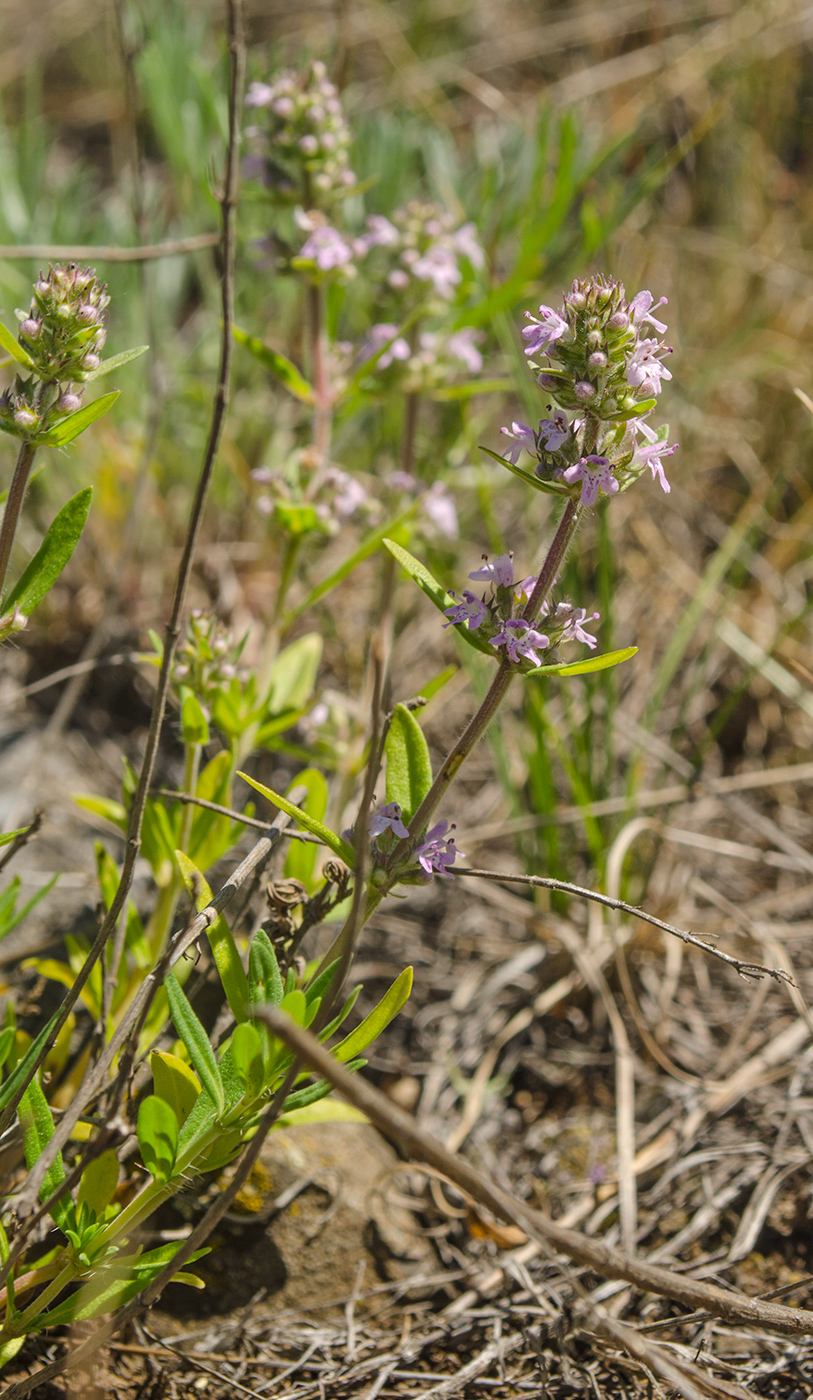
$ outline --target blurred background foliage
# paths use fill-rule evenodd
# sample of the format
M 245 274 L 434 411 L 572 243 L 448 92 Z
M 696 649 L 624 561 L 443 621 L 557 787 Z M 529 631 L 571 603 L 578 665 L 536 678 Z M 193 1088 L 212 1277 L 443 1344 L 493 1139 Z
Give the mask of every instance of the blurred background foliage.
M 464 777 L 482 842 L 515 832 L 525 867 L 567 877 L 596 872 L 630 794 L 670 781 L 804 759 L 811 744 L 809 605 L 813 508 L 809 410 L 794 390 L 813 397 L 811 166 L 813 159 L 813 22 L 805 5 L 781 0 L 620 0 L 605 4 L 520 0 L 370 0 L 289 5 L 248 0 L 251 79 L 320 56 L 338 83 L 355 135 L 352 163 L 368 189 L 348 202 L 351 221 L 423 197 L 478 226 L 488 259 L 459 321 L 482 331 L 483 377 L 505 387 L 489 394 L 438 395 L 420 419 L 416 470 L 451 486 L 461 518 L 460 540 L 428 539 L 429 562 L 446 584 L 459 586 L 482 552 L 512 548 L 529 570 L 539 558 L 548 509 L 484 460 L 477 443 L 499 447 L 499 424 L 544 416 L 545 405 L 524 364 L 517 328 L 522 311 L 557 297 L 572 276 L 598 269 L 666 297 L 674 378 L 660 404 L 682 449 L 672 463 L 670 497 L 645 483 L 593 520 L 563 582 L 576 603 L 601 609 L 601 648 L 639 644 L 632 666 L 543 691 L 517 686 L 522 724 L 503 723 Z M 215 232 L 226 115 L 226 71 L 220 6 L 205 0 L 0 0 L 6 48 L 0 62 L 0 311 L 8 324 L 43 259 L 18 257 L 19 244 L 127 247 Z M 31 489 L 27 544 L 32 547 L 59 500 L 91 479 L 96 489 L 90 528 L 66 578 L 19 646 L 6 683 L 21 704 L 24 685 L 82 656 L 144 645 L 146 628 L 162 620 L 203 441 L 216 363 L 218 318 L 216 250 L 133 263 L 95 259 L 112 292 L 109 352 L 149 340 L 151 353 L 119 375 L 120 405 L 71 455 L 53 454 Z M 277 567 L 250 470 L 278 462 L 307 436 L 307 413 L 238 347 L 231 408 L 192 601 L 213 608 L 239 634 L 267 617 Z M 276 274 L 262 245 L 269 216 L 255 185 L 243 183 L 237 292 L 238 324 L 302 365 L 302 289 Z M 320 625 L 326 634 L 326 685 L 358 691 L 378 575 L 370 560 L 302 630 Z M 397 467 L 403 415 L 399 402 L 369 402 L 336 430 L 335 460 L 369 483 Z M 399 596 L 393 698 L 404 698 L 453 658 L 453 647 L 406 589 Z M 132 695 L 92 676 L 70 722 L 120 736 L 135 754 L 146 711 Z M 429 739 L 444 748 L 468 701 L 456 680 L 428 710 Z M 335 334 L 358 341 L 376 310 L 361 285 L 347 301 Z M 349 552 L 348 534 L 303 560 L 302 593 Z M 575 825 L 544 823 L 562 803 L 580 809 Z M 61 692 L 49 688 L 35 700 L 49 714 Z M 481 689 L 486 671 L 476 665 L 460 677 Z

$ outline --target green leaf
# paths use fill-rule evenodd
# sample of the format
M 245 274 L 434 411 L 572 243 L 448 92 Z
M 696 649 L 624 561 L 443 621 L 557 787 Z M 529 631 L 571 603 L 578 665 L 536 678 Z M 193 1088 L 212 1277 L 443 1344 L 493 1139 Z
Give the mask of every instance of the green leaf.
M 2 322 L 0 322 L 0 344 L 15 361 L 31 371 L 34 367 L 34 363 L 32 359 Z
M 113 391 L 88 404 L 63 420 L 47 433 L 37 438 L 38 444 L 64 446 L 71 442 L 92 424 L 106 414 L 119 397 L 120 391 Z
M 295 989 L 285 995 L 279 1007 L 280 1011 L 288 1015 L 299 1026 L 305 1026 L 308 1010 L 308 1003 L 302 991 Z
M 35 1165 L 54 1132 L 53 1118 L 38 1077 L 35 1075 L 22 1097 L 18 1111 L 22 1128 L 24 1153 L 29 1170 Z M 46 1201 L 65 1179 L 66 1175 L 62 1154 L 59 1153 L 46 1174 L 39 1195 L 40 1201 Z M 50 1213 L 58 1226 L 64 1222 L 66 1213 L 73 1208 L 69 1195 L 59 1200 L 52 1208 Z
M 237 1021 L 244 1021 L 248 1015 L 248 984 L 240 955 L 229 927 L 224 918 L 220 914 L 206 929 L 213 956 L 230 1007 Z M 203 875 L 184 852 L 176 849 L 175 854 L 186 888 L 192 898 L 196 896 L 197 913 L 206 907 L 212 902 L 212 892 Z
M 587 674 L 611 668 L 629 659 L 637 653 L 638 648 L 634 646 L 591 657 L 575 663 L 556 664 L 537 667 L 529 671 L 521 673 L 525 678 L 544 674 L 554 674 L 562 676 L 569 676 Z
M 313 403 L 313 390 L 293 363 L 284 356 L 268 347 L 259 339 L 251 336 L 239 328 L 235 326 L 233 332 L 235 340 L 246 349 L 297 398 L 306 403 Z
M 26 827 L 5 833 L 0 833 L 0 847 L 2 847 L 9 844 L 30 828 Z
M 119 1176 L 119 1163 L 115 1149 L 109 1149 L 101 1154 L 88 1164 L 81 1176 L 77 1200 L 79 1206 L 85 1203 L 96 1212 L 97 1219 L 101 1216 L 107 1206 L 111 1201 L 117 1185 Z
M 443 613 L 445 609 L 454 605 L 455 600 L 434 578 L 427 568 L 393 540 L 385 538 L 383 542 L 385 546 L 417 584 L 438 610 Z M 469 645 L 494 659 L 495 649 L 475 631 L 471 631 L 466 624 L 454 624 L 454 631 Z
M 547 480 L 543 480 L 526 471 L 490 449 L 481 446 L 481 450 L 502 466 L 536 490 L 543 493 L 559 495 L 569 495 L 569 491 L 566 486 Z
M 315 508 L 311 505 L 278 500 L 274 505 L 274 516 L 279 525 L 292 536 L 301 537 L 318 530 L 325 534 L 325 527 L 319 517 Z
M 302 710 L 312 696 L 323 648 L 323 639 L 320 633 L 312 632 L 303 636 L 282 650 L 277 657 L 272 670 L 267 703 L 267 714 L 276 716 L 287 710 Z
M 290 1095 L 274 1127 L 279 1128 L 298 1124 L 312 1124 L 326 1122 L 351 1122 L 368 1123 L 369 1119 L 361 1111 L 339 1099 L 325 1098 L 317 1108 L 320 1099 L 312 1100 L 307 1104 L 296 1107 L 289 1108 Z M 322 1084 L 311 1087 L 322 1089 Z
M 325 579 L 314 587 L 310 593 L 293 609 L 286 615 L 285 623 L 286 628 L 313 605 L 349 576 L 357 566 L 377 550 L 386 537 L 394 534 L 411 520 L 420 508 L 420 497 L 409 505 L 403 512 L 387 521 L 365 538 L 354 552 L 350 555 Z
M 272 803 L 297 821 L 305 830 L 318 837 L 346 864 L 352 869 L 356 857 L 353 847 L 317 820 L 313 818 L 282 796 L 242 772 L 238 772 L 238 776 L 263 795 Z
M 179 1057 L 166 1051 L 152 1051 L 150 1055 L 150 1067 L 152 1071 L 155 1093 L 171 1107 L 181 1127 L 185 1123 L 201 1093 L 201 1084 L 191 1068 Z
M 398 704 L 395 708 L 387 735 L 385 749 L 387 762 L 386 771 L 386 803 L 395 802 L 400 806 L 404 822 L 408 824 L 431 787 L 432 781 L 431 762 L 427 742 L 420 726 L 412 713 L 402 704 Z
M 331 1047 L 331 1052 L 338 1061 L 345 1062 L 351 1059 L 370 1045 L 400 1011 L 409 997 L 412 985 L 413 975 L 413 967 L 407 967 L 393 983 L 379 1003 L 360 1024 L 357 1028 L 335 1047 Z
M 155 1095 L 150 1095 L 143 1100 L 139 1110 L 137 1124 L 137 1135 L 143 1163 L 157 1182 L 166 1182 L 171 1178 L 176 1158 L 179 1133 L 179 1123 L 174 1111 L 164 1099 Z
M 114 800 L 93 795 L 73 794 L 73 799 L 77 805 L 88 811 L 109 821 L 126 832 L 128 824 L 128 813 L 123 804 Z
M 315 844 L 298 841 L 291 841 L 284 865 L 284 877 L 288 879 L 297 879 L 304 885 L 308 895 L 313 894 L 319 881 L 314 879 L 314 872 L 319 849 Z M 328 788 L 324 776 L 317 769 L 309 768 L 299 773 L 289 786 L 289 791 L 300 785 L 305 785 L 308 794 L 303 803 L 303 807 L 311 817 L 321 821 L 325 815 L 328 799 Z
M 16 604 L 26 617 L 30 615 L 52 586 L 72 555 L 84 528 L 92 497 L 92 487 L 86 487 L 69 500 L 58 513 L 45 535 L 40 546 L 15 585 L 2 603 L 2 612 L 7 614 Z
M 265 1001 L 276 1007 L 281 1003 L 284 992 L 278 961 L 267 933 L 262 928 L 253 936 L 249 956 L 249 999 L 252 1008 Z
M 58 1010 L 39 1033 L 0 1090 L 0 1111 L 1 1113 L 16 1095 L 20 1087 L 25 1081 L 33 1065 L 37 1060 L 42 1050 L 51 1038 L 59 1015 Z
M 182 734 L 184 743 L 188 745 L 206 745 L 209 741 L 209 726 L 201 705 L 196 696 L 190 693 L 186 695 L 182 706 L 181 717 Z
M 52 1309 L 34 1318 L 30 1325 L 30 1330 L 37 1331 L 45 1327 L 68 1325 L 73 1322 L 82 1321 L 119 1308 L 146 1288 L 181 1248 L 182 1242 L 174 1241 L 142 1255 L 119 1256 L 101 1269 L 85 1286 Z M 194 1253 L 188 1262 L 193 1262 L 209 1252 L 208 1247 Z M 190 1276 L 180 1273 L 174 1278 L 182 1280 Z
M 85 381 L 92 381 L 100 378 L 140 357 L 150 349 L 149 345 L 141 345 L 119 353 L 105 360 L 94 370 L 84 373 Z
M 457 674 L 459 667 L 453 664 L 445 668 L 435 676 L 428 682 L 422 685 L 419 692 L 421 697 L 428 701 L 437 693 Z
M 245 1089 L 245 1098 L 247 1103 L 253 1102 L 262 1091 L 264 1080 L 263 1045 L 261 1034 L 257 1027 L 250 1023 L 243 1023 L 235 1028 L 230 1043 L 231 1054 L 234 1067 Z
M 201 1023 L 195 1014 L 175 974 L 169 971 L 164 982 L 173 1021 L 179 1036 L 186 1048 L 203 1087 L 217 1108 L 218 1115 L 222 1114 L 225 1104 L 224 1089 L 217 1063 L 208 1037 Z
M 341 964 L 341 959 L 337 958 L 324 968 L 304 990 L 308 1004 L 315 999 L 321 999 L 329 989 Z

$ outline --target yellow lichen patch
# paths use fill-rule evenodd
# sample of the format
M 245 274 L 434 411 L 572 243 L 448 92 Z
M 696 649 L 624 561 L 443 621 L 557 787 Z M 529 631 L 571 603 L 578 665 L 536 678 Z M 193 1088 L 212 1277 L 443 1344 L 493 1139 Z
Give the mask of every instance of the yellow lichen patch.
M 255 1215 L 262 1210 L 272 1190 L 273 1184 L 270 1173 L 260 1160 L 254 1163 L 246 1181 L 234 1199 L 232 1210 L 240 1214 Z M 224 1190 L 229 1181 L 225 1176 L 220 1179 L 219 1186 Z

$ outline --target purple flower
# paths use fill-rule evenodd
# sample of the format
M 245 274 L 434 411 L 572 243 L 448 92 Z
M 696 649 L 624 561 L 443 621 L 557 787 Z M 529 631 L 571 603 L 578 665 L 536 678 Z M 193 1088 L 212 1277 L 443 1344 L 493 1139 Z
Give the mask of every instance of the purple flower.
M 391 474 L 387 479 L 387 483 L 392 489 L 402 491 L 414 491 L 420 484 L 417 479 L 409 473 L 400 470 Z
M 537 580 L 535 576 L 529 576 L 515 585 L 514 589 L 514 600 L 518 606 L 529 600 Z
M 449 622 L 443 625 L 445 629 L 449 626 L 467 622 L 469 630 L 476 630 L 481 624 L 487 614 L 487 610 L 484 603 L 468 590 L 463 590 L 462 600 L 451 607 L 444 609 L 444 614 L 450 618 Z M 449 595 L 456 599 L 458 595 L 451 589 Z
M 449 869 L 458 855 L 464 857 L 465 853 L 458 851 L 453 837 L 446 837 L 445 832 L 456 828 L 443 819 L 427 833 L 422 843 L 417 847 L 415 854 L 420 865 L 428 875 L 435 873 L 453 878 L 453 872 Z
M 468 222 L 460 227 L 453 235 L 453 241 L 456 251 L 468 259 L 472 266 L 478 269 L 482 268 L 484 264 L 484 252 L 480 242 L 476 226 L 473 222 Z
M 567 322 L 552 308 L 545 305 L 539 305 L 539 318 L 533 316 L 529 311 L 524 314 L 532 324 L 522 330 L 522 335 L 528 342 L 525 348 L 525 355 L 532 356 L 560 339 L 568 329 Z
M 437 295 L 447 300 L 451 299 L 462 277 L 453 253 L 442 244 L 436 243 L 429 246 L 425 253 L 412 262 L 411 270 L 414 276 L 421 280 L 431 282 Z
M 393 802 L 381 807 L 368 817 L 368 835 L 374 839 L 391 830 L 397 838 L 403 839 L 407 838 L 409 833 L 402 819 L 402 811 L 399 803 Z
M 501 427 L 501 433 L 514 440 L 514 444 L 505 451 L 505 458 L 515 465 L 523 447 L 532 455 L 536 456 L 536 437 L 530 426 L 520 421 L 513 421 L 510 428 Z
M 647 444 L 636 447 L 630 466 L 634 469 L 649 466 L 652 472 L 653 480 L 657 479 L 665 493 L 671 492 L 671 486 L 666 478 L 662 464 L 662 458 L 672 456 L 680 444 L 669 445 L 665 440 L 659 440 L 656 433 L 640 419 L 634 426 L 634 432 L 641 431 L 648 440 Z
M 483 366 L 483 358 L 475 343 L 478 336 L 477 330 L 470 328 L 464 328 L 451 336 L 446 343 L 446 352 L 453 357 L 461 361 L 471 373 L 479 373 Z
M 400 335 L 398 326 L 390 323 L 377 323 L 370 328 L 361 350 L 362 362 L 377 354 L 383 346 L 387 347 L 380 355 L 375 366 L 383 371 L 395 361 L 403 361 L 408 359 L 411 353 L 409 345 L 405 338 Z
M 349 474 L 338 468 L 332 467 L 325 472 L 324 481 L 328 487 L 334 487 L 335 493 L 332 504 L 336 515 L 341 518 L 348 518 L 368 502 L 368 494 L 362 485 Z
M 560 640 L 565 641 L 575 640 L 593 649 L 597 644 L 597 639 L 590 633 L 585 630 L 585 623 L 599 619 L 601 615 L 597 612 L 588 615 L 585 609 L 576 609 L 566 602 L 561 602 L 556 609 L 556 618 L 558 622 L 564 619 L 564 627 Z
M 609 459 L 603 456 L 589 454 L 563 472 L 562 479 L 570 485 L 582 481 L 581 503 L 587 507 L 596 504 L 600 490 L 609 496 L 617 493 L 620 485 L 613 475 Z
M 270 105 L 275 95 L 275 88 L 265 83 L 255 81 L 250 84 L 249 90 L 245 98 L 245 104 L 248 106 L 261 107 Z
M 366 222 L 368 232 L 362 236 L 359 242 L 364 244 L 367 251 L 377 246 L 390 246 L 398 242 L 400 236 L 397 229 L 384 215 L 369 215 Z
M 446 538 L 453 539 L 457 538 L 459 532 L 457 512 L 454 499 L 451 493 L 444 483 L 436 481 L 426 493 L 422 501 L 423 508 L 431 521 Z
M 345 265 L 353 261 L 353 251 L 339 232 L 329 225 L 323 225 L 314 229 L 301 250 L 300 257 L 315 261 L 320 270 L 328 271 Z
M 570 425 L 566 413 L 558 409 L 553 412 L 553 418 L 549 420 L 539 420 L 539 434 L 548 452 L 554 452 L 558 451 L 570 434 Z
M 671 372 L 667 370 L 659 357 L 672 353 L 671 348 L 662 345 L 656 339 L 644 339 L 639 342 L 627 365 L 627 381 L 634 388 L 645 389 L 649 394 L 656 395 L 662 391 L 661 379 L 672 379 Z
M 662 297 L 655 303 L 652 294 L 647 290 L 642 290 L 629 302 L 629 310 L 632 316 L 633 325 L 638 329 L 644 322 L 648 322 L 661 334 L 666 332 L 667 326 L 655 318 L 651 313 L 660 306 L 667 304 L 667 298 Z
M 485 555 L 482 567 L 468 575 L 469 579 L 475 581 L 489 581 L 499 587 L 511 587 L 514 581 L 513 576 L 513 552 L 496 557 L 493 564 L 489 564 Z
M 504 623 L 502 631 L 490 639 L 492 646 L 505 646 L 510 660 L 515 664 L 522 659 L 530 660 L 536 665 L 541 665 L 541 660 L 535 648 L 547 649 L 550 645 L 549 637 L 537 631 L 525 619 L 509 619 Z

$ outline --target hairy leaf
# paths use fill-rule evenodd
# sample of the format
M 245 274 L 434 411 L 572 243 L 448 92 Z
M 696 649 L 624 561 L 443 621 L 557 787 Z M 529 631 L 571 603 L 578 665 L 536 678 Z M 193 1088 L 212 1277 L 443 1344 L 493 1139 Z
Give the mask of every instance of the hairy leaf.
M 70 499 L 58 513 L 45 535 L 40 546 L 15 585 L 2 602 L 2 613 L 8 613 L 16 604 L 27 618 L 45 596 L 64 568 L 74 551 L 84 528 L 92 497 L 92 487 L 86 487 Z

